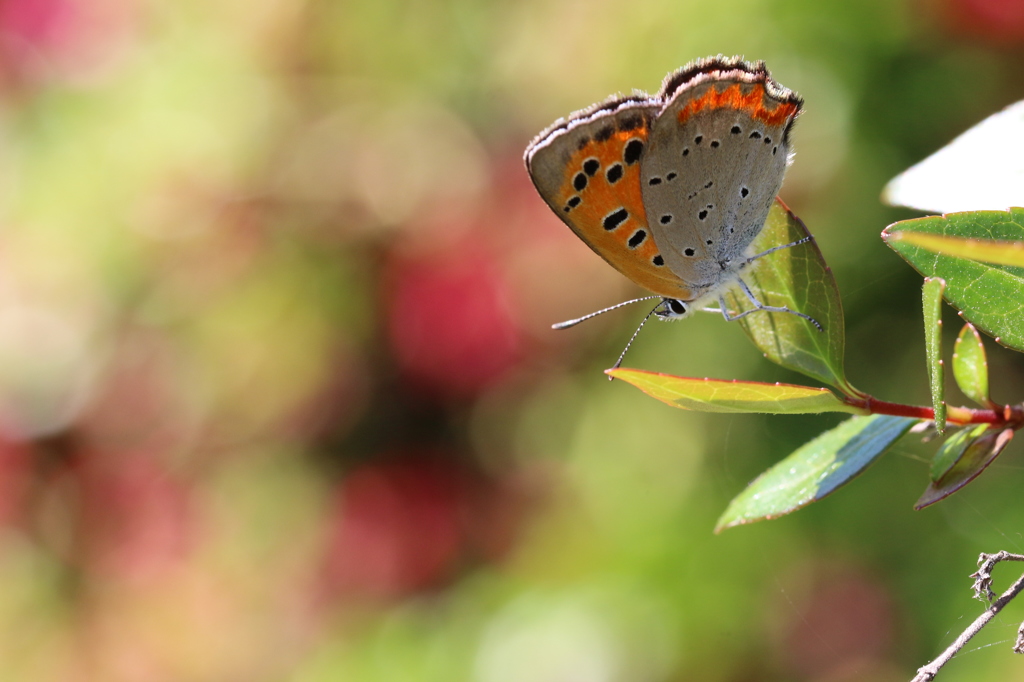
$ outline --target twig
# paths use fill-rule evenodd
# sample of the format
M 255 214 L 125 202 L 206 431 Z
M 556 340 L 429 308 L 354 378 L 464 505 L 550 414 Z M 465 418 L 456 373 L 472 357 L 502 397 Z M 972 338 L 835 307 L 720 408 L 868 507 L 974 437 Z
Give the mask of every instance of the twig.
M 981 554 L 979 558 L 979 570 L 971 575 L 975 580 L 973 587 L 976 599 L 991 602 L 991 606 L 984 612 L 938 657 L 928 664 L 920 668 L 912 682 L 931 682 L 943 666 L 957 654 L 970 639 L 974 636 L 1018 594 L 1024 590 L 1024 574 L 1019 578 L 1011 587 L 994 601 L 995 594 L 991 588 L 991 572 L 995 565 L 1002 561 L 1024 561 L 1024 556 L 1002 551 L 994 554 Z M 1024 623 L 1022 623 L 1013 649 L 1014 653 L 1024 653 Z

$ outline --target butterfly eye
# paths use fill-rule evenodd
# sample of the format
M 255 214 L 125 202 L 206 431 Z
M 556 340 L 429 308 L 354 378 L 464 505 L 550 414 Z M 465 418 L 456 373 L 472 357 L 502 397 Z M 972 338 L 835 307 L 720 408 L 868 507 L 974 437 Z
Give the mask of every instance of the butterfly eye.
M 669 307 L 674 315 L 684 315 L 688 310 L 685 304 L 680 301 L 675 299 L 671 299 L 668 303 Z

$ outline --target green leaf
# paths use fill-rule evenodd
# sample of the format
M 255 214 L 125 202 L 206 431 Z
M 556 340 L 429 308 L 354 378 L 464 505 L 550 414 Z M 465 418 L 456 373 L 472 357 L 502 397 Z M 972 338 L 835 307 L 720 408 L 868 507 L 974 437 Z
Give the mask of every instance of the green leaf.
M 937 481 L 951 469 L 961 457 L 966 449 L 990 427 L 986 423 L 970 427 L 965 427 L 947 438 L 940 447 L 933 458 L 930 470 L 931 481 Z
M 917 246 L 933 253 L 966 259 L 1010 266 L 1024 267 L 1024 242 L 1002 241 L 949 237 L 910 231 L 898 231 L 888 234 L 888 242 L 904 242 L 912 246 Z
M 863 409 L 849 405 L 827 389 L 776 383 L 774 384 L 726 380 L 689 378 L 625 368 L 605 370 L 608 375 L 626 381 L 653 397 L 675 407 L 702 412 L 791 414 L 833 412 L 866 413 Z
M 953 375 L 961 391 L 973 401 L 985 407 L 994 406 L 989 397 L 988 372 L 987 358 L 981 336 L 971 324 L 967 322 L 961 331 L 955 343 L 952 364 Z
M 756 312 L 738 322 L 750 338 L 769 360 L 835 387 L 847 395 L 860 396 L 859 392 L 847 382 L 844 372 L 844 352 L 845 334 L 843 312 L 838 290 L 833 276 L 814 240 L 808 243 L 778 251 L 753 263 L 741 276 L 762 304 L 787 308 L 812 316 L 823 326 L 824 332 L 799 316 L 786 313 Z M 804 224 L 778 199 L 773 206 L 762 231 L 750 248 L 754 254 L 807 237 L 809 233 Z M 730 311 L 741 312 L 752 309 L 753 305 L 741 291 L 732 288 L 723 296 Z
M 944 400 L 944 371 L 942 355 L 941 330 L 942 326 L 941 311 L 942 295 L 946 285 L 945 281 L 940 278 L 926 278 L 923 288 L 923 303 L 926 349 L 926 357 L 928 364 L 930 385 L 935 425 L 939 433 L 944 433 L 946 418 L 946 404 Z
M 948 496 L 960 489 L 980 474 L 1001 452 L 1013 437 L 1013 429 L 982 429 L 983 433 L 966 444 L 958 458 L 938 480 L 931 482 L 913 508 L 919 510 Z M 970 433 L 974 434 L 977 430 L 971 428 Z
M 888 449 L 919 420 L 885 415 L 853 417 L 807 443 L 759 476 L 738 496 L 732 501 L 717 523 L 716 532 L 730 527 L 781 516 L 826 496 L 858 474 Z
M 943 277 L 947 285 L 944 296 L 949 303 L 962 312 L 962 316 L 984 332 L 994 337 L 998 343 L 1017 350 L 1024 350 L 1024 313 L 1020 304 L 1024 299 L 1024 268 L 1007 265 L 984 263 L 948 255 L 937 254 L 907 241 L 906 234 L 910 232 L 984 240 L 1024 241 L 1024 209 L 1013 208 L 1008 211 L 981 211 L 949 214 L 899 222 L 887 227 L 883 234 L 886 243 L 923 275 Z M 892 237 L 898 232 L 902 234 L 898 240 Z

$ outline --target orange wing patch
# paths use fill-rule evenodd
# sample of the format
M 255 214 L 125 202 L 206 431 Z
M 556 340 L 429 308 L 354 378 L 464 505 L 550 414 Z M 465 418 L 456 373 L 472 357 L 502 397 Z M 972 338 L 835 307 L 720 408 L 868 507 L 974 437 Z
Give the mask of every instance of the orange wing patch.
M 738 82 L 721 91 L 712 86 L 700 97 L 688 103 L 680 109 L 677 115 L 680 124 L 686 123 L 690 117 L 706 109 L 711 110 L 725 107 L 744 111 L 754 119 L 761 121 L 770 126 L 778 126 L 797 114 L 799 107 L 795 102 L 781 102 L 770 110 L 765 104 L 765 88 L 761 83 L 754 84 L 749 93 L 744 94 Z
M 646 126 L 630 130 L 615 130 L 608 136 L 597 135 L 573 153 L 566 167 L 566 180 L 555 196 L 556 205 L 561 207 L 561 215 L 578 236 L 615 268 L 637 284 L 665 297 L 691 300 L 694 296 L 681 280 L 665 266 L 648 224 L 640 187 L 640 160 L 646 147 L 648 132 Z

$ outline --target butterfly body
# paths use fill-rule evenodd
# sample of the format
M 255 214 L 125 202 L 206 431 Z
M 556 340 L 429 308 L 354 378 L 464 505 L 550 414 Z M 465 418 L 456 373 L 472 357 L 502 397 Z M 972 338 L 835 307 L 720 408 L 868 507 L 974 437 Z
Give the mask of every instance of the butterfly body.
M 657 314 L 664 318 L 685 317 L 700 301 L 718 298 L 725 287 L 738 282 L 740 273 L 756 257 L 747 250 L 761 230 L 782 183 L 790 151 L 789 132 L 803 105 L 799 96 L 773 81 L 763 63 L 718 57 L 700 60 L 668 76 L 657 96 L 636 95 L 600 103 L 559 121 L 540 134 L 527 148 L 524 161 L 537 190 L 552 209 L 585 243 L 630 280 L 667 299 Z

